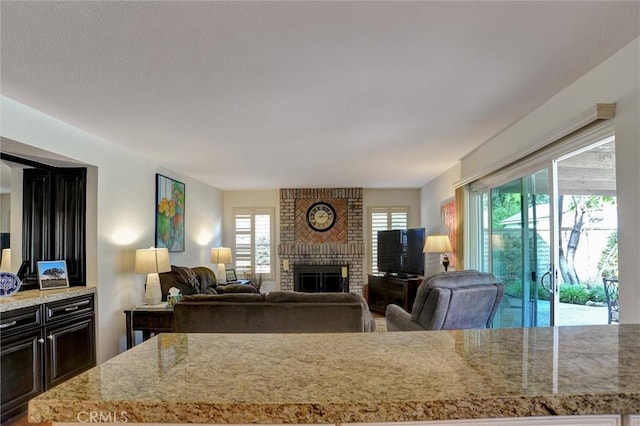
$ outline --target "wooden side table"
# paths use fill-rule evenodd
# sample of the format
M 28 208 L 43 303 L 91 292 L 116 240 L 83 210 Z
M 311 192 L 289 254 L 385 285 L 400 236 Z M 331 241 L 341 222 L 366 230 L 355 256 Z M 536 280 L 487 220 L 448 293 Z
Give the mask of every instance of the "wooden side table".
M 166 306 L 152 306 L 142 305 L 124 311 L 126 318 L 126 327 L 127 349 L 134 347 L 134 331 L 141 330 L 143 334 L 143 341 L 148 339 L 154 335 L 163 332 L 174 332 L 173 308 Z

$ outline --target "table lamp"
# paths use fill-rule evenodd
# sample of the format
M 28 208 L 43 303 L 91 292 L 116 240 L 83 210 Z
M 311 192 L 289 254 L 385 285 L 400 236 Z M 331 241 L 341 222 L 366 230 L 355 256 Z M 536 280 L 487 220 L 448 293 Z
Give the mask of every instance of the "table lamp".
M 442 263 L 444 267 L 446 272 L 450 263 L 447 253 L 453 251 L 451 243 L 447 235 L 432 235 L 427 237 L 424 247 L 423 252 L 426 253 L 437 253 L 442 254 Z
M 156 248 L 152 247 L 148 249 L 140 249 L 136 250 L 135 269 L 135 273 L 147 273 L 145 294 L 144 299 L 145 304 L 150 305 L 156 305 L 161 303 L 162 297 L 162 293 L 160 285 L 159 273 L 172 271 L 171 270 L 168 248 Z
M 220 284 L 224 284 L 228 281 L 226 280 L 225 265 L 227 263 L 231 263 L 232 259 L 231 252 L 231 248 L 221 247 L 216 248 L 211 248 L 211 263 L 218 265 L 216 275 L 217 282 Z
M 9 248 L 4 248 L 6 249 L 2 249 L 2 255 L 0 263 L 0 272 L 11 272 L 11 249 Z

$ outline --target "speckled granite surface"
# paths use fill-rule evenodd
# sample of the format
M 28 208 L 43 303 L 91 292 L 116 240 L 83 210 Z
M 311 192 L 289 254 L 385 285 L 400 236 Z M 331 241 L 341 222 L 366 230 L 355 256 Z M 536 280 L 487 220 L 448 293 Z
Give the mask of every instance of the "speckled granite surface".
M 640 413 L 640 324 L 554 328 L 386 333 L 255 335 L 231 334 L 162 334 L 35 398 L 29 404 L 29 421 L 59 421 L 78 422 L 90 412 L 131 422 L 198 423 L 313 423 L 378 422 L 557 415 Z
M 0 298 L 0 312 L 4 312 L 12 310 L 41 304 L 87 294 L 96 293 L 96 287 L 77 286 L 68 288 L 45 290 L 46 291 L 33 290 L 20 291 L 14 295 Z

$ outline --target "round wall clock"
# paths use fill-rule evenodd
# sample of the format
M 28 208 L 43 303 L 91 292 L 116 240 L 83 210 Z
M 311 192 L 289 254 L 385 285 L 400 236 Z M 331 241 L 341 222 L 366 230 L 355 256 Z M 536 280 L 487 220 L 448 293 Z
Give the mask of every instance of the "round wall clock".
M 319 232 L 326 232 L 334 226 L 336 219 L 336 212 L 334 208 L 331 204 L 324 202 L 317 202 L 312 204 L 307 211 L 307 222 L 312 229 Z

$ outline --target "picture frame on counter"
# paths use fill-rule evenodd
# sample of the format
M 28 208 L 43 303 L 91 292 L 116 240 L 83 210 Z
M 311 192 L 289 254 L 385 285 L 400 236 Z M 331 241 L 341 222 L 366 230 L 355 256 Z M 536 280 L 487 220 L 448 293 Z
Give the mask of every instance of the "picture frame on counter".
M 64 260 L 55 260 L 51 261 L 37 261 L 38 273 L 38 279 L 40 290 L 45 290 L 69 287 L 68 275 L 66 261 Z

